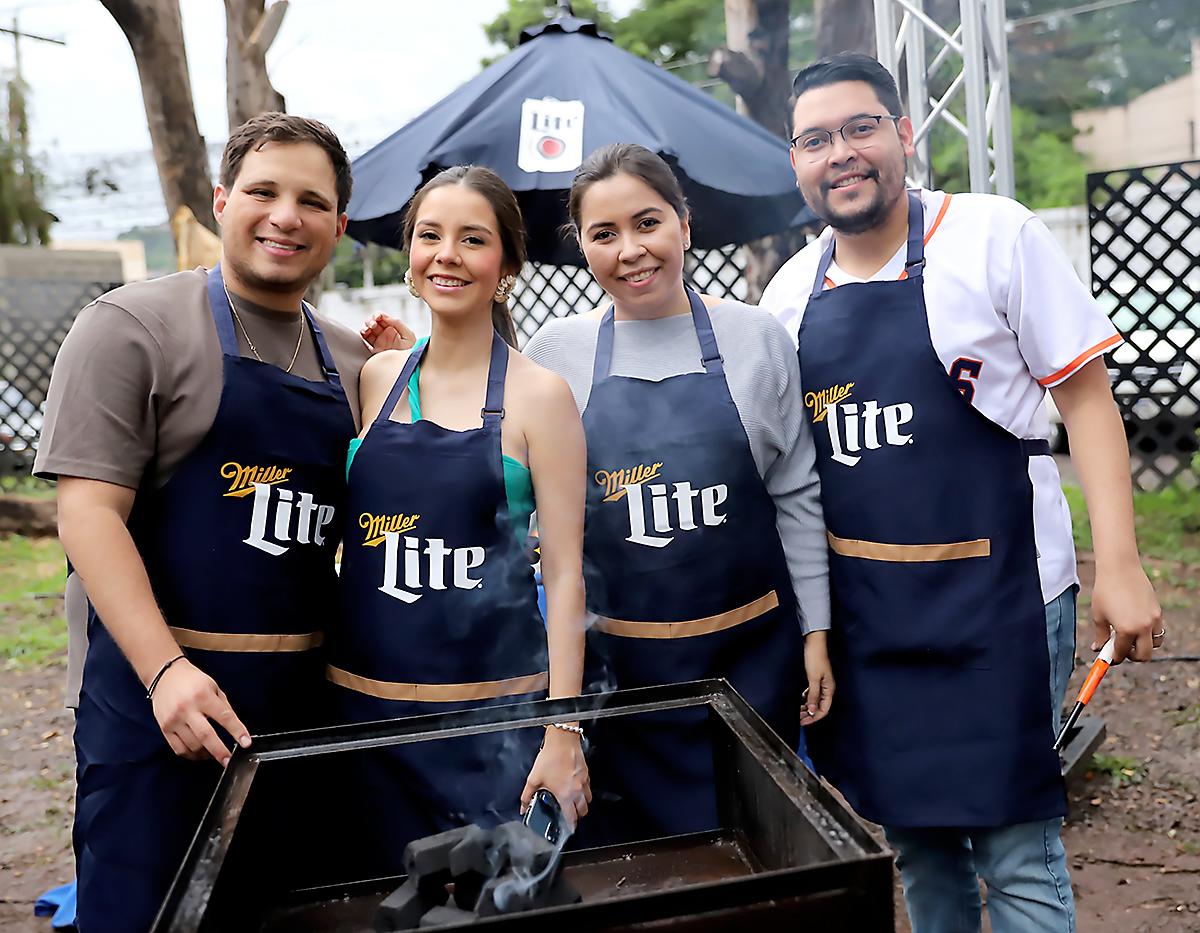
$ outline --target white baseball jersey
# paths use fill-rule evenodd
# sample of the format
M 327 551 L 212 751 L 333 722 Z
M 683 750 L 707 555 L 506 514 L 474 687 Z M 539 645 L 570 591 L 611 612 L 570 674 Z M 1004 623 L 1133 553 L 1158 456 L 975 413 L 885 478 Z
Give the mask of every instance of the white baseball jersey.
M 1019 438 L 1047 438 L 1050 427 L 1044 404 L 1047 389 L 1063 382 L 1091 360 L 1121 343 L 1121 336 L 1078 279 L 1070 263 L 1044 224 L 1027 208 L 1008 198 L 974 193 L 953 194 L 921 189 L 925 229 L 924 291 L 930 335 L 935 352 L 947 371 L 960 358 L 980 362 L 972 404 L 984 415 Z M 1029 470 L 1034 492 L 1034 517 L 1040 581 L 1046 603 L 1077 581 L 1070 516 L 1054 460 L 1048 456 L 1030 457 Z M 819 261 L 833 231 L 828 228 L 787 262 L 772 279 L 759 303 L 780 320 L 796 341 Z M 870 280 L 895 280 L 904 276 L 904 245 Z M 861 280 L 837 267 L 836 255 L 824 283 L 827 288 Z

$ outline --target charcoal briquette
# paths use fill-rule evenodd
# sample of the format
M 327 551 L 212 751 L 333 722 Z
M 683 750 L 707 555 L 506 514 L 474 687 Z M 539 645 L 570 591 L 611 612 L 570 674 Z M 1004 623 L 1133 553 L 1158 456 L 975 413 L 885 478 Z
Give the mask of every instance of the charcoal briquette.
M 471 827 L 465 826 L 412 841 L 406 847 L 403 854 L 403 865 L 407 875 L 421 877 L 443 871 L 448 871 L 450 867 L 449 856 L 452 849 L 465 838 Z
M 449 865 L 451 873 L 456 879 L 461 875 L 471 872 L 489 876 L 496 874 L 489 862 L 488 856 L 494 845 L 492 831 L 472 824 L 464 836 L 450 852 Z
M 395 931 L 415 929 L 424 913 L 434 905 L 427 903 L 414 879 L 409 879 L 394 891 L 382 902 L 375 915 L 374 929 L 380 933 L 391 933 Z

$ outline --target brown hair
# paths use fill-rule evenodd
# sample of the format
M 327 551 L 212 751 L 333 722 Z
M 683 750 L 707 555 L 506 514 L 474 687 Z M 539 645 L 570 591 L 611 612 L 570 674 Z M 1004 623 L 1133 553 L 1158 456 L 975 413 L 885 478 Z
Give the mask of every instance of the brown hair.
M 627 143 L 617 143 L 604 146 L 594 151 L 585 159 L 573 179 L 568 198 L 568 212 L 573 232 L 577 239 L 580 231 L 582 200 L 588 189 L 594 184 L 620 174 L 627 174 L 637 178 L 649 186 L 672 207 L 681 220 L 688 217 L 688 205 L 680 183 L 665 160 L 644 146 Z
M 279 112 L 266 112 L 248 120 L 231 133 L 222 156 L 219 176 L 221 185 L 228 189 L 234 185 L 246 154 L 252 150 L 257 151 L 268 142 L 289 143 L 313 143 L 322 149 L 329 157 L 334 171 L 339 214 L 344 212 L 351 196 L 352 179 L 349 159 L 337 136 L 324 124 L 315 120 Z
M 452 184 L 462 185 L 484 197 L 491 207 L 497 219 L 504 263 L 518 275 L 526 260 L 525 226 L 516 197 L 511 189 L 497 173 L 485 167 L 473 165 L 460 165 L 443 170 L 420 188 L 409 203 L 405 211 L 402 232 L 403 249 L 410 251 L 420 203 L 430 191 Z M 507 302 L 492 301 L 492 322 L 495 329 L 510 346 L 517 347 L 515 328 Z

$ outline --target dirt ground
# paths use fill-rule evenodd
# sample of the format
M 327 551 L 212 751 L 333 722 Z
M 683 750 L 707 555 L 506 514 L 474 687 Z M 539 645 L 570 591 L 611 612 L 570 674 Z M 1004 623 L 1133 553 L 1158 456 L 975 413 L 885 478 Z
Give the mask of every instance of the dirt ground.
M 1154 664 L 1120 666 L 1110 672 L 1091 707 L 1106 720 L 1108 737 L 1102 751 L 1106 770 L 1096 768 L 1071 789 L 1072 814 L 1065 835 L 1075 889 L 1080 933 L 1198 933 L 1200 922 L 1200 661 L 1200 568 L 1151 561 L 1157 592 L 1166 612 L 1167 644 Z M 59 657 L 47 665 L 21 670 L 0 668 L 0 930 L 17 933 L 49 930 L 49 921 L 32 917 L 32 903 L 41 892 L 69 880 L 73 872 L 69 833 L 73 787 L 70 713 L 62 708 L 63 661 Z M 1086 620 L 1086 596 L 1093 574 L 1089 557 L 1080 560 L 1085 594 L 1079 617 Z M 0 637 L 12 618 L 28 615 L 0 608 Z M 61 613 L 61 604 L 43 598 L 38 613 Z M 1087 628 L 1080 624 L 1080 656 L 1089 658 Z M 1082 664 L 1072 683 L 1076 691 L 1086 669 Z

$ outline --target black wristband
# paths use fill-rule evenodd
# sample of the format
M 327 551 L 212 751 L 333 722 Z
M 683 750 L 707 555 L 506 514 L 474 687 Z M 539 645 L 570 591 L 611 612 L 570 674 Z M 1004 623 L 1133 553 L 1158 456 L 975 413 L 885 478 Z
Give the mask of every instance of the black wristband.
M 159 670 L 148 687 L 146 695 L 148 700 L 152 700 L 154 691 L 162 677 L 171 666 L 178 661 L 185 658 L 185 654 L 180 654 L 165 663 Z

